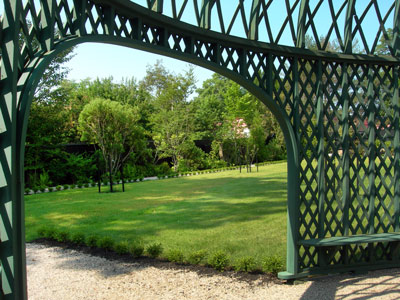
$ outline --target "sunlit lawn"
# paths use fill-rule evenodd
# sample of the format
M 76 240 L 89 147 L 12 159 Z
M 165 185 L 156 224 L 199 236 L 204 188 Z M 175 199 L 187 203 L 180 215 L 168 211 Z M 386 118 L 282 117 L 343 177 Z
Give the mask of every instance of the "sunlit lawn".
M 206 250 L 210 253 L 217 250 L 227 251 L 233 261 L 246 256 L 252 256 L 258 259 L 272 255 L 279 255 L 284 259 L 286 252 L 286 162 L 259 167 L 259 172 L 245 173 L 238 170 L 161 180 L 126 184 L 126 192 L 104 193 L 99 194 L 97 188 L 79 189 L 25 196 L 26 212 L 26 236 L 28 242 L 38 238 L 37 230 L 44 225 L 67 231 L 71 233 L 80 232 L 89 235 L 110 236 L 116 241 L 139 241 L 145 244 L 160 242 L 166 251 L 177 248 L 186 255 L 198 250 Z

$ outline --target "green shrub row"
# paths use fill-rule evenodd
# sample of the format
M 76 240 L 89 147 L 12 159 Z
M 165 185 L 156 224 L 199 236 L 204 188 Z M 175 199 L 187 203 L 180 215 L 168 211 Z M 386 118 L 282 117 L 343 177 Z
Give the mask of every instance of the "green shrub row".
M 95 235 L 90 235 L 86 237 L 83 233 L 75 233 L 70 235 L 67 231 L 57 230 L 51 227 L 41 227 L 37 232 L 40 237 L 53 240 L 60 242 L 70 242 L 79 245 L 85 245 L 92 248 L 100 248 L 109 251 L 114 251 L 119 254 L 129 254 L 136 258 L 146 255 L 152 258 L 156 258 L 161 257 L 178 264 L 182 264 L 203 265 L 211 267 L 221 272 L 231 269 L 240 272 L 261 272 L 270 273 L 275 275 L 285 267 L 281 258 L 277 256 L 271 256 L 264 258 L 261 262 L 257 261 L 252 257 L 244 257 L 238 260 L 232 265 L 228 254 L 224 251 L 220 250 L 210 254 L 205 250 L 200 250 L 190 253 L 186 258 L 182 250 L 174 249 L 168 251 L 162 256 L 164 249 L 161 243 L 153 243 L 146 246 L 137 242 L 122 241 L 117 243 L 109 236 L 102 237 Z
M 70 185 L 58 185 L 55 187 L 35 187 L 31 189 L 27 188 L 25 190 L 25 194 L 28 195 L 32 193 L 37 193 L 41 192 L 42 193 L 46 191 L 50 192 L 70 189 L 97 186 L 97 182 L 91 181 L 93 182 L 82 183 Z M 184 176 L 189 176 L 202 174 L 219 172 L 232 170 L 239 169 L 239 166 L 231 166 L 233 167 L 228 167 L 211 169 L 195 171 L 191 172 L 171 173 L 167 175 L 161 174 L 157 175 L 158 179 L 170 178 L 174 178 Z M 139 176 L 141 177 L 127 178 L 126 177 L 125 182 L 127 183 L 139 182 L 144 180 L 144 176 Z M 270 164 L 274 164 L 284 162 L 282 161 L 270 161 L 266 162 L 258 163 L 258 166 L 262 166 Z M 109 185 L 109 181 L 103 180 L 101 185 Z M 243 169 L 247 166 L 242 166 Z

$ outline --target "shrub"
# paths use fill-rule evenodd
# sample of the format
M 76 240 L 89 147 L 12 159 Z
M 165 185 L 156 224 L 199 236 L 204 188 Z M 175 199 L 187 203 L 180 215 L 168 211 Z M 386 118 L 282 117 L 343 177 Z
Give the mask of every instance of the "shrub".
M 240 259 L 239 259 L 235 268 L 236 271 L 251 272 L 255 270 L 256 268 L 256 262 L 254 258 L 252 257 L 244 257 Z
M 37 231 L 37 232 L 39 236 L 39 237 L 43 238 L 46 237 L 48 229 L 46 226 L 41 226 Z
M 273 273 L 271 274 L 277 275 L 279 271 L 281 271 L 283 268 L 283 262 L 281 258 L 275 255 L 276 256 L 270 256 L 265 258 L 262 263 L 263 271 L 269 273 Z
M 205 250 L 200 250 L 195 252 L 194 252 L 190 254 L 188 258 L 188 262 L 191 264 L 200 264 L 205 258 L 207 254 L 207 251 Z
M 64 242 L 68 241 L 69 237 L 69 233 L 65 231 L 59 231 L 55 233 L 54 239 L 59 242 Z
M 180 264 L 182 264 L 184 261 L 184 255 L 182 251 L 177 249 L 175 250 L 171 250 L 167 253 L 166 257 L 169 261 L 174 262 Z
M 29 194 L 31 190 L 29 188 L 25 188 L 25 194 Z
M 99 237 L 95 235 L 93 235 L 89 236 L 86 240 L 86 245 L 90 247 L 96 247 L 99 239 Z
M 78 245 L 83 245 L 85 242 L 85 235 L 82 233 L 76 233 L 72 234 L 71 238 L 71 242 L 72 242 Z
M 160 256 L 163 251 L 163 247 L 162 247 L 161 243 L 156 243 L 149 245 L 146 250 L 147 254 L 152 258 L 156 258 L 156 257 Z
M 62 187 L 61 185 L 57 185 L 56 188 L 57 191 L 59 191 L 63 188 Z
M 155 167 L 155 169 L 156 173 L 163 177 L 171 172 L 171 168 L 168 164 L 167 162 L 163 162 Z
M 39 228 L 37 232 L 40 237 L 50 239 L 55 239 L 55 238 L 57 234 L 56 230 L 54 228 L 45 226 L 43 226 Z
M 139 181 L 143 181 L 144 180 L 144 176 L 140 176 L 139 179 Z
M 86 188 L 90 187 L 89 186 L 89 183 L 85 183 L 84 186 Z
M 97 242 L 97 247 L 100 248 L 107 250 L 109 250 L 113 249 L 114 244 L 114 240 L 110 237 L 106 237 L 108 236 L 100 238 Z
M 39 175 L 39 185 L 42 186 L 50 186 L 52 184 L 52 180 L 51 182 L 49 175 L 45 170 L 43 173 Z
M 215 269 L 221 272 L 225 270 L 229 263 L 229 259 L 227 255 L 224 251 L 217 251 L 211 256 L 209 261 L 209 265 Z
M 46 187 L 41 187 L 40 190 L 43 194 L 46 190 Z
M 133 257 L 137 258 L 143 255 L 144 251 L 144 249 L 143 245 L 138 244 L 134 244 L 130 246 L 128 250 L 130 254 L 132 254 Z
M 129 252 L 129 245 L 128 241 L 122 241 L 120 242 L 115 244 L 114 247 L 114 251 L 119 254 L 125 254 Z
M 69 185 L 68 184 L 64 184 L 66 185 L 63 185 L 63 189 L 65 190 L 69 189 Z

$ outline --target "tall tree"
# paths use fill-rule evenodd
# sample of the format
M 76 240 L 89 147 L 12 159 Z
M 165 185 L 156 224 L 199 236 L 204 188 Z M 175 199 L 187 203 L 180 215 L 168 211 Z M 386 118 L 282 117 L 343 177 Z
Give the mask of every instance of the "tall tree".
M 195 81 L 192 69 L 187 70 L 184 74 L 175 75 L 169 72 L 158 62 L 155 66 L 148 68 L 147 74 L 142 83 L 145 86 L 151 91 L 153 96 L 154 112 L 151 116 L 152 132 L 152 137 L 156 146 L 157 156 L 161 158 L 171 158 L 175 171 L 178 169 L 179 161 L 183 159 L 192 147 L 195 147 L 193 141 L 193 116 L 192 107 L 189 103 L 189 98 L 195 87 Z
M 84 108 L 79 116 L 79 130 L 82 135 L 82 141 L 86 141 L 96 143 L 100 148 L 110 174 L 115 175 L 119 170 L 122 163 L 128 159 L 131 153 L 143 151 L 146 144 L 144 137 L 143 129 L 138 124 L 139 117 L 137 112 L 131 107 L 127 105 L 123 105 L 117 102 L 100 98 L 98 98 L 89 102 Z M 112 183 L 110 187 L 112 190 Z

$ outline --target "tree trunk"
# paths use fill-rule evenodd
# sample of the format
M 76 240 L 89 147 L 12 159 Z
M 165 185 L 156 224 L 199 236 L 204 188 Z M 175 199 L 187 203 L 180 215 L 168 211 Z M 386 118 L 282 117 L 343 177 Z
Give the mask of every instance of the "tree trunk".
M 123 192 L 125 191 L 124 184 L 123 168 L 123 165 L 121 162 L 120 171 L 122 183 L 122 192 Z
M 113 186 L 112 173 L 111 169 L 112 171 L 112 163 L 111 156 L 109 156 L 109 174 L 110 188 L 110 192 L 113 192 Z

